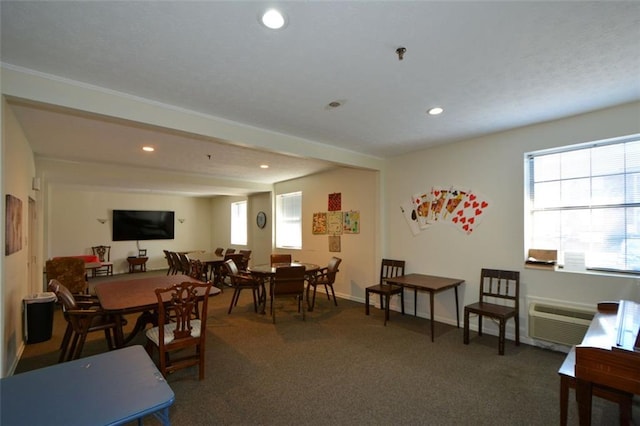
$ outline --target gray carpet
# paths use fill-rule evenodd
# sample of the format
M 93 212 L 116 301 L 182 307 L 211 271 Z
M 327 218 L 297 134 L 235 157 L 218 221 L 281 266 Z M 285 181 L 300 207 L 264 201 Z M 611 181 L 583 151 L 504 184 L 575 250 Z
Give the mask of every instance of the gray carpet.
M 232 291 L 228 290 L 210 300 L 205 380 L 200 382 L 195 367 L 169 375 L 168 382 L 176 394 L 175 404 L 169 409 L 172 425 L 271 425 L 280 424 L 331 425 L 361 424 L 450 425 L 468 424 L 491 425 L 551 425 L 559 422 L 559 379 L 556 373 L 564 358 L 564 354 L 525 345 L 518 347 L 508 340 L 505 356 L 497 356 L 497 337 L 472 333 L 470 345 L 462 344 L 462 330 L 436 322 L 435 343 L 431 343 L 428 320 L 392 312 L 390 323 L 383 327 L 383 312 L 375 308 L 367 318 L 362 304 L 340 300 L 338 308 L 321 296 L 303 323 L 293 299 L 276 301 L 277 325 L 271 324 L 271 316 L 254 314 L 250 292 L 244 292 L 231 315 L 226 314 Z M 64 328 L 63 318 L 56 312 L 54 335 L 50 342 L 28 345 L 16 372 L 26 371 L 56 362 L 58 345 Z M 593 425 L 618 425 L 618 407 L 610 402 L 594 398 Z M 88 355 L 106 350 L 103 336 L 95 333 L 82 355 Z M 578 424 L 576 405 L 571 391 L 569 406 L 569 424 Z M 634 419 L 640 419 L 639 405 L 635 400 Z M 155 418 L 147 417 L 144 424 L 158 424 Z M 144 336 L 140 335 L 133 343 L 144 344 Z

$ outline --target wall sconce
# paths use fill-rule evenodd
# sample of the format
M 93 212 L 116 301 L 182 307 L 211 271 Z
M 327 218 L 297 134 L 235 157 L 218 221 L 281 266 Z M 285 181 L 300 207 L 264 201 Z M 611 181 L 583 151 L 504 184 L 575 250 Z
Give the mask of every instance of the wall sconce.
M 102 218 L 97 218 L 97 221 L 101 223 L 101 224 L 105 224 L 106 223 L 108 219 Z
M 182 224 L 184 223 L 186 219 L 184 218 L 178 218 L 178 222 Z

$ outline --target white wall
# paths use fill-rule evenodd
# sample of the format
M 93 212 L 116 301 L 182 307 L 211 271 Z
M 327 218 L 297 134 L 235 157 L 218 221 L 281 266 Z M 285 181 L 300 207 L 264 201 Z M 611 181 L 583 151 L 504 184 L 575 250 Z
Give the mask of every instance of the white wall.
M 280 194 L 298 191 L 302 191 L 303 233 L 302 250 L 273 250 L 279 252 L 290 252 L 294 259 L 326 266 L 332 256 L 340 257 L 342 261 L 334 286 L 337 296 L 364 302 L 364 288 L 377 282 L 381 250 L 380 245 L 380 217 L 378 208 L 380 191 L 379 186 L 379 172 L 365 170 L 341 168 L 336 170 L 276 184 L 274 194 Z M 359 234 L 346 234 L 341 236 L 341 253 L 329 252 L 328 235 L 312 235 L 312 220 L 314 212 L 326 212 L 328 208 L 328 196 L 332 193 L 341 193 L 342 211 L 360 210 L 361 230 Z
M 625 277 L 532 270 L 524 268 L 525 251 L 524 240 L 524 153 L 545 148 L 561 146 L 631 134 L 640 133 L 640 102 L 601 111 L 429 149 L 392 159 L 387 167 L 385 202 L 388 219 L 385 224 L 388 235 L 387 253 L 390 257 L 407 260 L 407 271 L 462 278 L 466 281 L 460 292 L 461 306 L 477 300 L 480 269 L 484 267 L 508 269 L 521 271 L 522 290 L 521 335 L 527 336 L 526 303 L 528 297 L 544 298 L 593 307 L 599 300 L 640 299 L 640 280 L 630 276 Z M 415 193 L 428 190 L 433 186 L 452 186 L 468 188 L 483 194 L 491 201 L 491 208 L 472 235 L 466 235 L 449 225 L 437 225 L 422 231 L 417 237 L 412 235 L 399 207 Z M 454 324 L 456 318 L 453 291 L 436 295 L 436 320 Z M 421 316 L 428 316 L 428 293 L 420 295 L 418 310 Z
M 138 248 L 147 249 L 147 270 L 162 269 L 168 267 L 162 250 L 184 251 L 193 250 L 211 250 L 211 231 L 212 219 L 210 198 L 203 198 L 150 194 L 122 193 L 92 190 L 57 184 L 58 185 L 46 185 L 48 212 L 46 218 L 45 259 L 57 256 L 92 254 L 91 246 L 100 245 L 111 245 L 111 260 L 114 264 L 114 274 L 129 272 L 126 257 L 138 254 Z M 175 240 L 127 241 L 112 241 L 112 213 L 113 209 L 136 210 L 169 210 L 175 212 Z M 108 218 L 105 224 L 99 223 L 98 218 Z M 184 219 L 184 223 L 180 223 L 177 219 Z
M 0 350 L 0 377 L 5 376 L 14 369 L 23 347 L 22 306 L 22 300 L 30 293 L 29 284 L 29 233 L 28 222 L 29 198 L 37 199 L 36 193 L 31 189 L 32 178 L 36 176 L 32 152 L 24 134 L 14 115 L 2 97 L 2 195 L 3 207 L 0 214 L 0 223 L 5 224 L 5 195 L 10 194 L 22 200 L 22 249 L 7 256 L 4 251 L 4 244 L 2 244 L 3 258 L 0 268 L 2 281 L 0 285 L 1 295 L 0 300 L 1 304 L 0 313 L 2 324 L 2 346 Z

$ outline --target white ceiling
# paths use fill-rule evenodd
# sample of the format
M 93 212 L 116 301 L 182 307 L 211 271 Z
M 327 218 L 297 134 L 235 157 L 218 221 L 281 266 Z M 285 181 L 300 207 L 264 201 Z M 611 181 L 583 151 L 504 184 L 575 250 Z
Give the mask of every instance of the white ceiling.
M 39 2 L 1 1 L 1 60 L 4 67 L 62 78 L 259 129 L 381 158 L 400 155 L 437 145 L 640 100 L 640 2 L 527 2 L 333 1 L 257 2 L 241 1 L 177 2 Z M 333 165 L 323 160 L 285 156 L 241 141 L 224 141 L 17 101 L 13 106 L 37 156 L 147 167 L 270 183 L 312 173 Z M 260 25 L 257 16 L 270 5 L 279 5 L 289 20 L 285 30 L 271 31 Z M 139 154 L 139 144 L 151 140 L 160 148 L 154 158 Z M 427 116 L 426 109 L 440 105 L 446 111 L 439 117 Z M 265 162 L 276 166 L 266 174 L 254 165 Z M 401 62 L 395 52 L 400 45 L 407 49 Z M 341 108 L 326 108 L 331 101 L 341 101 Z

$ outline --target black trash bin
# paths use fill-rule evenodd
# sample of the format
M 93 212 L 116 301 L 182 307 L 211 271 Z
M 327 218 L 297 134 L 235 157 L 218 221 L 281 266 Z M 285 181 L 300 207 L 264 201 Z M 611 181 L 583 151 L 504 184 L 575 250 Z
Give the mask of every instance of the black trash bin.
M 51 292 L 47 292 L 30 295 L 23 300 L 24 304 L 24 333 L 27 344 L 43 342 L 51 339 L 52 334 L 54 306 L 56 299 L 55 293 Z

